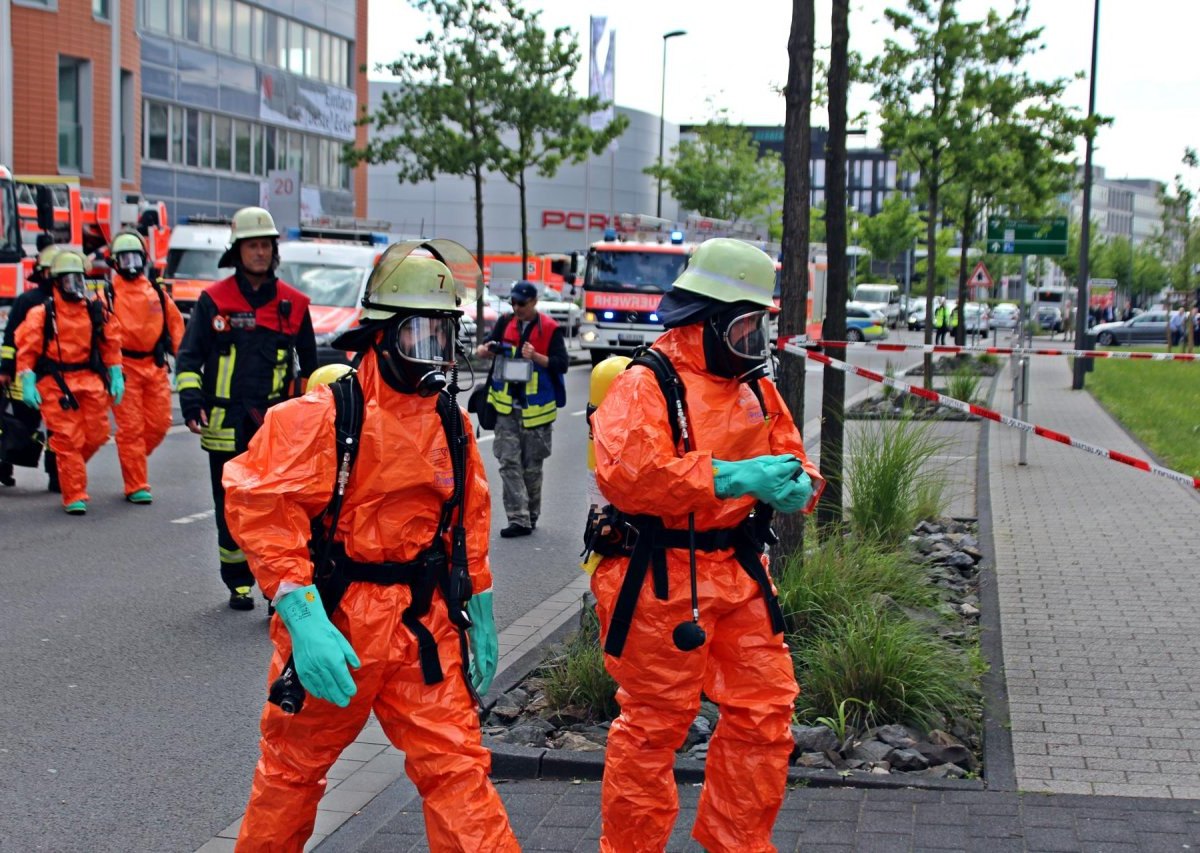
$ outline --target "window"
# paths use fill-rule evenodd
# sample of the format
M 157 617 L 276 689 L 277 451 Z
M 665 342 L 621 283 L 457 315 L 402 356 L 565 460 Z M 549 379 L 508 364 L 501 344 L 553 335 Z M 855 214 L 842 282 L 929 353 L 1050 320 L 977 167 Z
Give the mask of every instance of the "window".
M 86 93 L 85 78 L 86 62 L 66 57 L 60 57 L 58 71 L 58 164 L 60 169 L 81 174 L 84 170 L 83 131 L 83 114 L 82 99 Z
M 94 17 L 103 20 L 110 20 L 109 4 L 109 0 L 92 0 L 92 12 Z
M 304 74 L 311 77 L 317 77 L 319 73 L 320 31 L 306 27 L 305 32 L 306 39 L 304 55 Z
M 168 0 L 145 0 L 143 8 L 143 25 L 149 30 L 165 33 L 169 31 L 169 7 Z
M 333 82 L 337 84 L 345 87 L 349 85 L 348 61 L 349 61 L 349 43 L 343 39 L 337 38 L 336 43 L 335 56 L 336 64 L 333 70 Z
M 303 180 L 305 184 L 315 185 L 319 183 L 319 166 L 320 158 L 319 139 L 313 136 L 305 137 L 305 147 L 303 165 Z
M 250 58 L 251 54 L 252 35 L 251 8 L 243 3 L 236 3 L 234 7 L 233 42 L 233 53 L 239 57 Z
M 268 127 L 261 128 L 260 139 L 264 148 L 264 173 L 276 169 L 276 128 Z
M 232 0 L 215 0 L 213 19 L 213 47 L 219 51 L 232 52 L 232 29 L 233 17 Z
M 295 21 L 289 22 L 288 31 L 288 56 L 285 68 L 295 74 L 304 74 L 304 27 Z
M 245 174 L 251 173 L 252 146 L 251 141 L 251 126 L 249 122 L 241 120 L 233 120 L 234 148 L 234 171 Z
M 185 130 L 185 154 L 184 161 L 185 165 L 195 167 L 199 165 L 200 140 L 200 123 L 201 113 L 194 110 L 189 110 L 186 115 Z
M 318 140 L 318 157 L 319 161 L 317 171 L 317 182 L 319 185 L 326 186 L 330 185 L 332 180 L 330 169 L 329 155 L 330 141 L 322 138 Z
M 146 106 L 146 135 L 145 155 L 148 160 L 167 161 L 168 143 L 169 108 L 165 105 L 148 102 Z
M 271 14 L 264 14 L 263 59 L 267 64 L 278 67 L 282 67 L 283 47 L 286 36 L 285 22 Z
M 213 115 L 201 112 L 199 120 L 199 152 L 198 165 L 202 168 L 212 168 L 213 162 Z
M 331 37 L 328 33 L 321 32 L 320 37 L 319 68 L 316 74 L 322 81 L 329 81 L 332 79 L 331 74 L 331 54 L 332 50 Z
M 134 119 L 135 99 L 132 72 L 121 70 L 120 75 L 120 116 L 121 126 L 120 149 L 121 154 L 120 163 L 121 177 L 126 180 L 133 180 L 134 174 Z
M 261 8 L 253 7 L 251 11 L 253 26 L 253 31 L 251 51 L 251 59 L 258 64 L 264 61 L 265 31 L 265 24 L 266 16 Z M 267 52 L 266 57 L 271 55 Z
M 300 171 L 303 163 L 303 145 L 304 139 L 302 134 L 291 132 L 287 134 L 288 139 L 287 154 L 284 168 L 291 170 Z
M 188 111 L 177 106 L 170 109 L 170 136 L 171 144 L 170 159 L 172 163 L 180 164 L 184 163 L 183 149 L 185 116 Z
M 215 144 L 214 148 L 215 156 L 214 168 L 223 171 L 231 171 L 232 167 L 231 136 L 232 131 L 230 118 L 222 116 L 214 116 L 214 132 Z
M 252 170 L 254 174 L 262 176 L 266 174 L 266 169 L 264 153 L 265 139 L 267 128 L 256 125 L 252 125 L 253 150 L 252 161 Z
M 184 0 L 169 0 L 169 9 L 170 13 L 169 28 L 170 35 L 181 38 L 184 34 L 185 24 L 185 5 Z

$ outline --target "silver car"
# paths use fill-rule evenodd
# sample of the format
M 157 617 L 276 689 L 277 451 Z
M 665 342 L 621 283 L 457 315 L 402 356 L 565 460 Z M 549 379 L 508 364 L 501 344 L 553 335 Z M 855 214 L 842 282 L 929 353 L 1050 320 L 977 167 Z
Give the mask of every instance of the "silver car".
M 1090 331 L 1096 336 L 1098 344 L 1106 346 L 1134 343 L 1158 343 L 1165 344 L 1167 340 L 1168 314 L 1164 311 L 1151 310 L 1138 315 L 1129 320 L 1095 325 Z

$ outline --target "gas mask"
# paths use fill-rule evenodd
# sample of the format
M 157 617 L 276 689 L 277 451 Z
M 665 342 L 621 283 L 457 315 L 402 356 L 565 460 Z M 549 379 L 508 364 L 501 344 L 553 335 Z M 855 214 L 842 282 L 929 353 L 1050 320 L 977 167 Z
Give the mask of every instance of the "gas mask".
M 142 275 L 145 267 L 145 259 L 142 253 L 134 251 L 124 251 L 116 254 L 113 258 L 113 267 L 122 278 L 132 281 Z
M 87 288 L 84 274 L 71 272 L 60 274 L 56 280 L 56 284 L 64 300 L 70 302 L 81 302 L 87 297 Z
M 767 310 L 748 310 L 744 305 L 735 305 L 704 321 L 703 344 L 707 370 L 714 375 L 743 382 L 748 382 L 766 375 L 769 354 L 767 320 L 768 314 Z
M 457 316 L 446 314 L 433 316 L 411 315 L 387 326 L 381 338 L 372 345 L 382 367 L 381 372 L 388 385 L 398 392 L 426 397 L 434 396 L 448 385 L 447 371 L 455 365 L 455 351 Z

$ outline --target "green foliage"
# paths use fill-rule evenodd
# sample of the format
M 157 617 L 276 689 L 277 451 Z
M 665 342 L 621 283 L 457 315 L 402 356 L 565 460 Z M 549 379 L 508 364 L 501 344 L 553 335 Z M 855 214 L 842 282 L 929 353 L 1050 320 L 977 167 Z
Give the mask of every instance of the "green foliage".
M 889 545 L 900 543 L 920 519 L 915 515 L 916 497 L 923 483 L 945 479 L 944 471 L 932 465 L 932 460 L 946 447 L 946 441 L 937 437 L 929 423 L 910 419 L 864 422 L 863 428 L 852 433 L 847 441 L 849 462 L 846 480 L 852 503 L 848 511 L 850 526 L 855 535 Z
M 902 256 L 904 251 L 912 247 L 913 243 L 921 233 L 921 221 L 911 208 L 912 201 L 900 193 L 895 193 L 887 198 L 878 214 L 861 220 L 859 232 L 864 244 L 870 251 L 873 257 L 882 261 L 892 261 Z
M 854 727 L 864 724 L 868 708 L 874 721 L 895 721 L 926 728 L 936 724 L 944 716 L 954 714 L 969 705 L 973 692 L 971 663 L 962 652 L 921 627 L 918 623 L 863 605 L 841 620 L 826 634 L 799 641 L 794 653 L 803 690 L 798 700 L 799 717 L 812 720 L 818 715 L 835 718 L 848 696 L 856 700 L 852 708 L 843 711 Z
M 821 716 L 816 718 L 815 722 L 828 728 L 833 732 L 839 743 L 845 743 L 848 734 L 854 733 L 853 721 L 861 716 L 868 727 L 874 715 L 874 708 L 873 703 L 865 702 L 853 697 L 847 697 L 837 704 L 836 716 Z
M 768 207 L 780 208 L 783 189 L 783 171 L 779 156 L 770 152 L 760 158 L 758 147 L 747 129 L 729 124 L 727 117 L 720 115 L 696 130 L 697 140 L 683 140 L 672 149 L 674 162 L 653 165 L 643 170 L 646 174 L 662 179 L 681 206 L 706 216 L 729 220 L 751 219 L 763 214 Z
M 572 708 L 585 711 L 591 719 L 600 721 L 614 718 L 620 710 L 616 700 L 616 683 L 605 668 L 603 651 L 599 639 L 599 623 L 594 604 L 589 602 L 581 612 L 580 629 L 568 639 L 557 654 L 542 664 L 539 674 L 542 678 L 549 710 Z
M 980 376 L 969 363 L 958 366 L 947 380 L 947 395 L 955 399 L 968 403 L 974 402 L 980 382 Z
M 883 595 L 904 606 L 930 608 L 937 600 L 926 580 L 922 569 L 899 552 L 860 538 L 830 536 L 811 547 L 802 555 L 781 560 L 776 584 L 789 635 L 811 636 L 831 631 L 832 627 L 852 614 L 865 602 L 873 602 Z

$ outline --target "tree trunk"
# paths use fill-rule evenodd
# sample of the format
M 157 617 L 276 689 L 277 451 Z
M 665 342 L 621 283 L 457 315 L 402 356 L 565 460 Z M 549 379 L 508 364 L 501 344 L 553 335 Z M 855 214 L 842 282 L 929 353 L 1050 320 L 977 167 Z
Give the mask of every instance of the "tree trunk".
M 848 274 L 847 241 L 846 144 L 848 73 L 848 0 L 833 0 L 831 55 L 829 74 L 829 131 L 826 155 L 828 277 L 825 336 L 840 340 L 845 339 Z M 843 478 L 844 402 L 845 379 L 843 373 L 826 366 L 823 379 L 820 469 L 827 484 L 817 511 L 818 525 L 822 530 L 841 526 L 843 507 L 842 482 Z
M 974 230 L 975 213 L 969 201 L 963 211 L 963 229 L 961 235 L 961 244 L 957 293 L 959 322 L 955 334 L 955 343 L 959 346 L 964 346 L 966 342 L 966 311 L 968 271 L 968 255 L 971 236 Z
M 477 164 L 473 169 L 473 177 L 475 193 L 476 243 L 476 256 L 481 269 L 484 262 L 484 228 L 482 195 L 483 179 L 483 168 Z M 481 281 L 476 290 L 476 344 L 481 345 L 484 340 L 484 289 Z
M 519 173 L 518 181 L 520 214 L 521 248 L 522 264 L 521 262 L 522 278 L 527 278 L 528 260 L 529 255 L 528 242 L 527 211 L 527 191 L 525 170 L 523 167 Z
M 811 113 L 815 19 L 815 0 L 793 0 L 793 14 L 788 45 L 789 71 L 785 93 L 784 194 L 782 249 L 780 337 L 805 334 L 808 321 L 807 304 L 809 289 L 810 203 Z M 805 358 L 780 351 L 778 382 L 784 401 L 802 433 L 804 424 Z M 775 527 L 780 540 L 775 551 L 781 557 L 802 553 L 804 516 L 795 513 L 776 517 Z
M 933 343 L 934 304 L 935 300 L 937 247 L 936 242 L 936 232 L 938 209 L 940 173 L 940 152 L 935 151 L 931 158 L 930 173 L 928 179 L 928 221 L 926 227 L 927 252 L 926 261 L 926 319 L 924 331 L 924 342 L 927 346 Z M 932 353 L 926 351 L 923 358 L 923 386 L 927 389 L 932 389 Z

